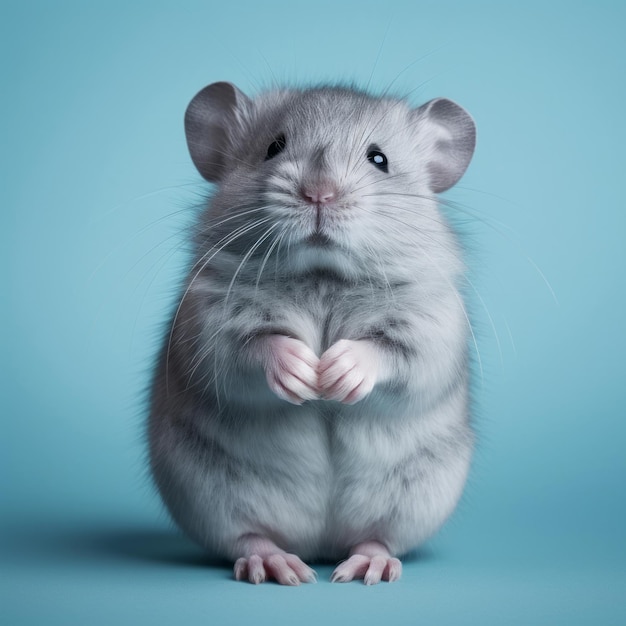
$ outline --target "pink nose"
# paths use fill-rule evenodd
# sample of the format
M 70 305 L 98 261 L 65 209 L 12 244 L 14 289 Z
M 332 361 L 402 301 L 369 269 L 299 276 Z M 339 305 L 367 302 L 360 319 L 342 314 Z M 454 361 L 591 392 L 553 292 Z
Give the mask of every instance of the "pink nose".
M 337 196 L 337 188 L 331 183 L 322 182 L 312 185 L 306 185 L 302 187 L 301 192 L 302 198 L 307 202 L 313 204 L 328 204 L 334 201 Z

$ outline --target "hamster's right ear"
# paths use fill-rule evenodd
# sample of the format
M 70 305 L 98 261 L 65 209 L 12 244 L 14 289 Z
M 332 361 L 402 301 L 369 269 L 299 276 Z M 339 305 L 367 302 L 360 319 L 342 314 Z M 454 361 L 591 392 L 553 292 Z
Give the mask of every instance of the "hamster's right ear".
M 192 160 L 203 177 L 212 183 L 222 179 L 226 165 L 226 160 L 233 130 L 238 123 L 238 118 L 251 102 L 249 98 L 229 82 L 216 82 L 204 88 L 192 99 L 185 113 L 185 130 L 188 147 Z

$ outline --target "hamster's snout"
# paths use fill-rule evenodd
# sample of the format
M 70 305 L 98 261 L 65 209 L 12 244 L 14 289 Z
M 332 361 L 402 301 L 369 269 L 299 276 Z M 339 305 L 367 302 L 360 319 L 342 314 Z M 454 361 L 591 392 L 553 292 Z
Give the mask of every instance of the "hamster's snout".
M 332 181 L 324 180 L 313 183 L 306 183 L 301 186 L 300 191 L 300 196 L 306 203 L 316 205 L 318 206 L 331 204 L 337 200 L 339 193 L 336 185 Z

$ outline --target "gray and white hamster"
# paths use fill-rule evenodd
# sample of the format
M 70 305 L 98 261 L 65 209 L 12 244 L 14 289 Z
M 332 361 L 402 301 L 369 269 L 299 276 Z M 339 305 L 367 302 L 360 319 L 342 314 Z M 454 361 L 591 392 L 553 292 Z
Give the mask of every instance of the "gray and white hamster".
M 270 578 L 288 586 L 315 580 L 315 573 L 304 561 L 325 559 L 342 560 L 330 580 L 343 582 L 359 578 L 370 584 L 401 577 L 401 556 L 435 533 L 456 506 L 466 480 L 473 445 L 468 406 L 468 321 L 459 287 L 464 268 L 460 247 L 438 207 L 436 194 L 453 186 L 465 172 L 475 148 L 475 125 L 463 108 L 444 98 L 413 109 L 403 100 L 338 87 L 274 90 L 251 99 L 230 83 L 218 82 L 203 89 L 192 99 L 185 116 L 186 137 L 193 162 L 204 178 L 216 185 L 215 193 L 199 220 L 195 233 L 195 256 L 165 339 L 153 382 L 149 427 L 151 469 L 160 493 L 175 521 L 212 554 L 233 560 L 235 579 L 258 583 Z

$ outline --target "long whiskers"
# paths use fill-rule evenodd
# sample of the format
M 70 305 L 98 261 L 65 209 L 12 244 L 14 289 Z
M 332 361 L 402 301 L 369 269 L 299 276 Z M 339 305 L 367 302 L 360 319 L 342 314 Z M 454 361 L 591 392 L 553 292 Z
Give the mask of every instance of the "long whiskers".
M 242 259 L 232 277 L 224 298 L 222 312 L 223 318 L 223 324 L 227 323 L 228 313 L 227 305 L 233 288 L 240 273 L 258 248 L 262 245 L 281 224 L 277 221 L 275 222 L 260 235 L 252 246 L 248 250 Z M 215 393 L 219 403 L 219 396 L 220 396 L 217 372 L 218 372 L 218 355 L 216 350 L 214 350 L 214 367 Z M 221 379 L 225 380 L 225 376 Z
M 232 278 L 228 287 L 226 295 L 224 299 L 224 309 L 226 308 L 231 292 L 239 274 L 257 249 L 268 239 L 274 230 L 281 226 L 280 222 L 274 222 L 257 240 L 249 249 L 243 257 L 232 277 Z
M 290 229 L 289 225 L 285 225 L 270 246 L 264 255 L 258 271 L 255 286 L 255 298 L 258 291 L 260 281 L 266 265 L 268 261 L 275 249 L 279 249 L 281 243 L 287 233 Z
M 169 390 L 169 362 L 172 343 L 178 317 L 187 296 L 194 283 L 216 255 L 233 242 L 250 232 L 265 224 L 273 218 L 265 217 L 244 225 L 232 232 L 221 240 L 195 263 L 191 271 L 196 270 L 188 284 L 180 300 L 173 319 L 168 340 L 166 355 L 166 389 Z
M 502 237 L 516 249 L 539 276 L 549 291 L 554 301 L 558 305 L 559 301 L 551 284 L 539 266 L 524 249 L 518 241 L 511 237 L 512 228 L 500 220 L 492 217 L 488 219 L 470 206 L 445 198 L 429 195 L 407 192 L 385 192 L 364 193 L 362 197 L 380 197 L 384 199 L 389 197 L 408 198 L 430 203 L 436 202 L 451 210 L 455 214 L 461 213 L 465 215 L 472 221 L 480 222 Z M 442 219 L 438 219 L 436 215 L 420 213 L 420 217 L 443 225 L 447 223 Z M 414 206 L 410 208 L 400 204 L 394 205 L 392 209 L 411 214 L 416 210 Z M 362 189 L 369 185 L 363 185 Z

